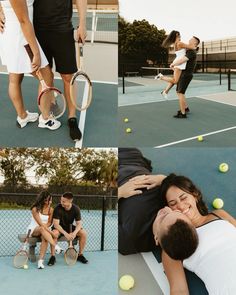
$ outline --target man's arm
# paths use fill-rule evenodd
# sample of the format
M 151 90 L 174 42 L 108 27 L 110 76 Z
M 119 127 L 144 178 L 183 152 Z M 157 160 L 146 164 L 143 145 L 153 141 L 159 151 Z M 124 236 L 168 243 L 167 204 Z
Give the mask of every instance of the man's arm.
M 72 234 L 73 234 L 74 239 L 75 238 L 78 232 L 81 230 L 82 226 L 82 222 L 83 221 L 80 220 L 76 221 L 76 227 Z
M 186 56 L 184 56 L 178 59 L 170 65 L 170 68 L 172 68 L 176 66 L 180 65 L 188 61 L 190 59 Z
M 86 24 L 87 6 L 87 0 L 77 0 L 75 1 L 78 13 L 79 18 L 79 22 L 77 30 L 77 40 L 81 40 L 84 45 L 87 34 L 86 29 Z
M 68 233 L 61 227 L 59 223 L 60 221 L 59 219 L 55 219 L 54 217 L 53 222 L 53 224 L 56 229 L 62 234 L 66 237 L 67 240 L 73 240 L 72 236 Z

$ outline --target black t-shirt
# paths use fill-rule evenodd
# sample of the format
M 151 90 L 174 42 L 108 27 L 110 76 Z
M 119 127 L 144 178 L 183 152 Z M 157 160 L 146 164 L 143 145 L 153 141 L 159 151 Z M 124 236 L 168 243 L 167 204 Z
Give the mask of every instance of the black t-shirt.
M 33 18 L 34 22 L 34 27 L 36 31 L 43 31 L 41 30 L 63 32 L 69 31 L 73 29 L 72 22 L 71 23 L 73 5 L 72 4 L 72 0 L 34 0 L 34 14 Z
M 194 72 L 196 64 L 197 54 L 196 50 L 195 50 L 190 49 L 186 51 L 186 56 L 188 59 L 186 66 L 186 68 L 187 69 L 183 70 L 183 74 L 186 75 L 192 75 Z
M 71 231 L 70 230 L 70 224 L 73 224 L 74 221 L 79 221 L 81 220 L 81 216 L 79 207 L 73 204 L 72 205 L 71 209 L 67 211 L 65 208 L 64 209 L 60 203 L 59 206 L 58 204 L 54 210 L 53 215 L 54 220 L 55 219 L 59 219 L 60 221 L 59 223 L 62 228 L 67 232 Z

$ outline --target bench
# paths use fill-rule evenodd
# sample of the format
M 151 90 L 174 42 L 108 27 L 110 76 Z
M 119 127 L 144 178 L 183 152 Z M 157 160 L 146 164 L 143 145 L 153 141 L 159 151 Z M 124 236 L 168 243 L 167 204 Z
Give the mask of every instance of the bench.
M 129 71 L 124 73 L 126 74 L 125 75 L 129 76 L 133 75 L 136 76 L 140 73 L 137 71 Z
M 35 249 L 37 245 L 37 243 L 39 243 L 41 242 L 41 238 L 39 237 L 31 237 L 28 239 L 29 247 L 29 258 L 31 262 L 35 262 L 36 260 Z M 27 234 L 20 234 L 19 233 L 18 238 L 21 243 L 24 243 L 26 238 Z M 67 242 L 67 239 L 63 236 L 58 239 L 58 242 Z M 75 245 L 77 244 L 78 238 L 75 238 L 72 243 Z

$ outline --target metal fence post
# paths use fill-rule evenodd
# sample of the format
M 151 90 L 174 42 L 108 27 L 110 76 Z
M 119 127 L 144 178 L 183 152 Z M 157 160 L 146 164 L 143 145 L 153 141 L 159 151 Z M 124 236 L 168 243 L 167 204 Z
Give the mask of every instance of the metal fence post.
M 104 247 L 105 231 L 105 224 L 106 208 L 106 196 L 104 196 L 102 200 L 102 220 L 101 235 L 101 251 L 104 251 Z
M 122 82 L 123 94 L 125 94 L 125 66 L 126 65 L 122 64 Z

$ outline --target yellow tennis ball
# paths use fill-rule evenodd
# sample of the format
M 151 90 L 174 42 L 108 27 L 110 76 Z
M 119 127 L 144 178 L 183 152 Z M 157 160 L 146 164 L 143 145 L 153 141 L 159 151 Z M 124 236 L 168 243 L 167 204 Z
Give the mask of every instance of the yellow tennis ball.
M 130 119 L 126 118 L 124 120 L 125 123 L 129 122 L 129 120 Z
M 221 163 L 219 166 L 219 171 L 224 173 L 228 171 L 229 169 L 229 165 L 226 163 Z
M 125 275 L 121 277 L 119 281 L 119 287 L 123 290 L 127 291 L 133 288 L 134 286 L 134 278 L 130 275 Z
M 24 269 L 28 269 L 28 265 L 24 265 L 23 267 Z
M 221 209 L 224 205 L 224 203 L 222 199 L 218 198 L 214 199 L 214 200 L 212 204 L 215 209 Z
M 131 133 L 132 132 L 131 128 L 127 128 L 126 131 L 126 133 Z
M 203 137 L 204 136 L 198 136 L 198 141 L 200 142 L 204 140 Z

